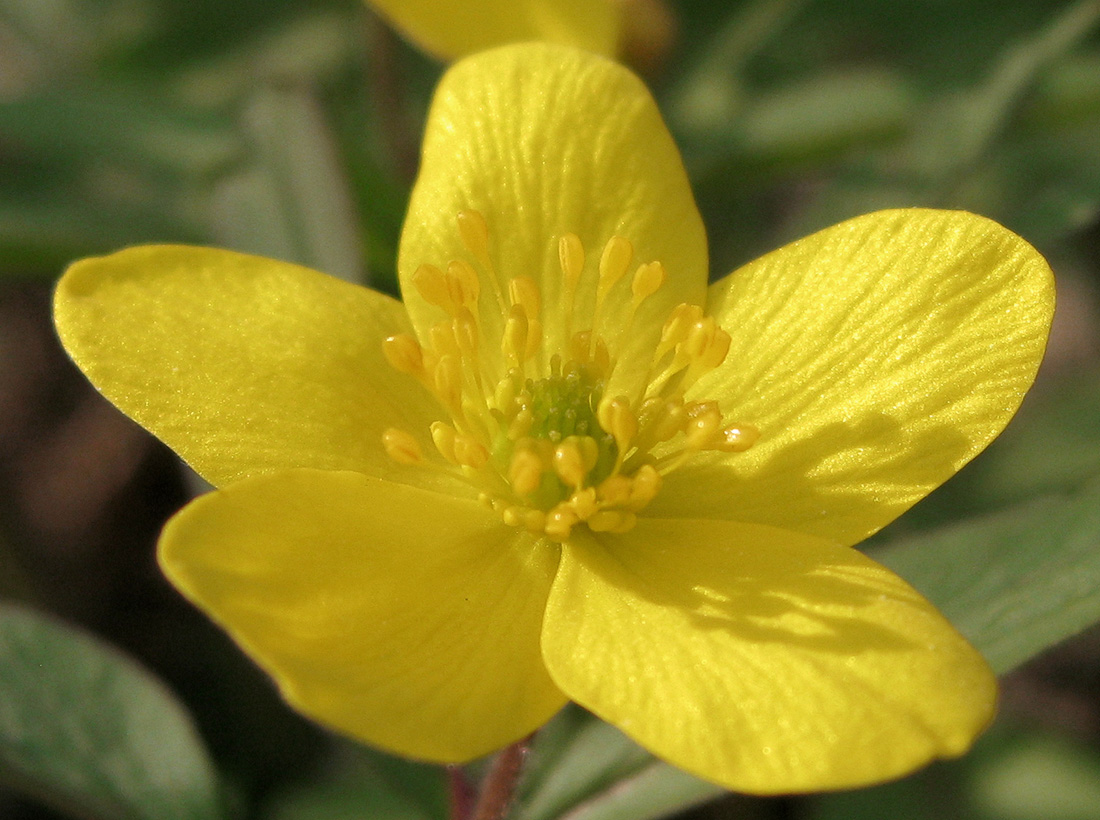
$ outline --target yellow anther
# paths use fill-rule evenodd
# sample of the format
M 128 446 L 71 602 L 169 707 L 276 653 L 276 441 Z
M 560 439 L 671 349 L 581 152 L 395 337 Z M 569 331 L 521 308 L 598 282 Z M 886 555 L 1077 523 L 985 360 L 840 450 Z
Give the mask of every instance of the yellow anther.
M 591 350 L 592 333 L 589 331 L 581 331 L 572 335 L 569 344 L 569 349 L 568 354 L 570 359 L 579 364 L 583 364 L 588 362 Z
M 521 276 L 509 280 L 509 294 L 512 305 L 520 305 L 526 313 L 529 320 L 537 319 L 540 309 L 540 291 L 534 279 L 528 276 Z
M 559 260 L 561 269 L 566 281 L 567 291 L 572 292 L 578 283 L 583 271 L 585 260 L 585 254 L 582 242 L 576 234 L 567 233 L 559 238 Z
M 636 523 L 636 517 L 633 512 L 622 510 L 601 510 L 588 518 L 586 522 L 589 528 L 595 532 L 602 532 L 621 533 L 632 529 Z
M 657 292 L 664 283 L 667 277 L 664 266 L 658 261 L 654 261 L 639 266 L 633 277 L 632 286 L 633 304 L 635 309 L 647 298 Z
M 462 395 L 462 378 L 461 365 L 457 356 L 451 355 L 445 355 L 440 357 L 434 372 L 434 384 L 435 392 L 440 401 L 457 417 L 462 415 L 461 399 Z
M 518 395 L 517 386 L 514 380 L 510 378 L 506 378 L 499 380 L 493 391 L 493 406 L 504 414 L 506 418 L 511 418 L 516 411 L 515 401 Z
M 509 312 L 501 340 L 501 352 L 518 366 L 522 366 L 527 357 L 527 344 L 529 324 L 526 312 L 519 305 L 514 305 Z
M 454 260 L 449 263 L 446 276 L 449 292 L 455 303 L 468 309 L 472 312 L 476 312 L 480 293 L 480 281 L 477 273 L 469 263 L 463 260 Z
M 465 358 L 472 360 L 476 359 L 478 348 L 478 336 L 477 323 L 474 317 L 468 309 L 462 308 L 452 323 L 452 334 L 458 350 Z
M 662 482 L 661 476 L 652 465 L 644 463 L 632 477 L 632 484 L 629 505 L 630 509 L 634 511 L 640 510 L 650 503 L 659 492 Z
M 565 541 L 571 533 L 572 528 L 578 521 L 576 513 L 564 503 L 557 505 L 547 513 L 544 528 L 545 534 L 550 538 L 557 541 Z
M 687 338 L 689 332 L 695 324 L 703 318 L 703 311 L 700 306 L 682 303 L 671 311 L 662 328 L 660 341 L 655 349 L 653 361 L 655 365 L 671 350 Z
M 524 407 L 518 411 L 509 425 L 507 435 L 510 440 L 515 441 L 528 435 L 532 428 L 534 421 L 533 414 L 529 408 Z
M 465 247 L 484 268 L 489 269 L 491 265 L 489 254 L 489 233 L 487 224 L 481 213 L 475 210 L 463 210 L 457 214 L 457 223 L 461 239 Z
M 525 508 L 517 506 L 510 506 L 503 511 L 502 516 L 504 523 L 509 526 L 518 527 L 525 525 Z
M 692 359 L 701 359 L 714 342 L 717 334 L 721 332 L 713 318 L 709 317 L 704 317 L 697 320 L 690 328 L 683 343 L 684 352 Z
M 542 339 L 542 323 L 537 319 L 529 319 L 525 353 L 525 358 L 529 360 L 535 357 L 541 347 Z
M 454 447 L 455 459 L 460 465 L 479 470 L 488 461 L 489 455 L 487 449 L 471 436 L 460 434 L 454 439 Z
M 528 448 L 522 448 L 515 451 L 509 464 L 508 477 L 513 490 L 520 496 L 527 496 L 537 490 L 540 484 L 544 467 L 543 461 L 534 449 Z
M 595 440 L 588 436 L 569 436 L 556 446 L 553 455 L 553 464 L 555 472 L 566 486 L 579 490 L 583 485 L 586 477 L 598 460 L 599 448 Z
M 707 370 L 715 368 L 725 360 L 731 344 L 731 336 L 720 327 L 715 326 L 711 337 L 706 348 L 699 356 L 698 364 Z
M 461 351 L 455 335 L 455 325 L 450 321 L 438 323 L 429 329 L 429 342 L 432 349 L 438 356 L 459 356 Z
M 725 452 L 742 452 L 751 448 L 761 436 L 758 429 L 751 425 L 732 425 L 723 429 L 716 442 L 709 448 Z
M 429 264 L 421 264 L 412 275 L 412 282 L 415 288 L 422 298 L 430 304 L 441 308 L 451 315 L 455 312 L 456 306 L 451 296 L 445 274 L 436 266 Z
M 540 510 L 534 509 L 527 509 L 524 514 L 524 525 L 530 532 L 537 533 L 541 533 L 545 530 L 546 522 L 546 513 Z
M 616 506 L 625 504 L 629 502 L 633 485 L 633 479 L 620 474 L 614 474 L 603 481 L 597 489 L 599 499 L 607 506 Z
M 595 488 L 590 487 L 573 493 L 567 503 L 571 509 L 575 512 L 580 521 L 585 521 L 599 510 L 599 505 L 597 501 Z
M 689 449 L 703 449 L 712 446 L 716 441 L 721 432 L 722 418 L 716 403 L 712 402 L 703 402 L 690 407 L 688 411 L 689 419 L 685 429 L 686 444 Z
M 382 435 L 382 441 L 385 451 L 390 458 L 399 464 L 412 465 L 422 463 L 423 457 L 419 444 L 409 432 L 395 428 L 387 428 Z
M 653 397 L 646 400 L 642 407 L 641 425 L 643 426 L 642 435 L 651 446 L 662 441 L 667 441 L 677 434 L 682 432 L 687 422 L 687 414 L 682 403 L 674 398 L 661 398 Z
M 611 368 L 611 359 L 609 351 L 605 342 L 601 337 L 596 337 L 594 343 L 592 353 L 592 362 L 595 366 L 596 373 L 602 376 L 610 372 Z
M 624 397 L 602 398 L 597 409 L 597 419 L 602 429 L 613 436 L 620 453 L 624 454 L 630 443 L 638 433 L 638 420 L 631 408 L 628 400 Z
M 454 428 L 444 422 L 437 421 L 430 424 L 430 431 L 433 442 L 441 456 L 447 461 L 453 464 L 459 464 L 455 452 L 455 442 L 457 434 Z
M 383 354 L 392 367 L 399 372 L 414 375 L 421 373 L 424 365 L 422 349 L 417 341 L 409 334 L 399 334 L 386 338 L 383 343 Z
M 601 304 L 612 286 L 624 276 L 628 269 L 633 256 L 633 248 L 630 242 L 623 237 L 615 235 L 610 238 L 605 246 L 599 265 L 599 276 L 597 290 L 597 307 Z

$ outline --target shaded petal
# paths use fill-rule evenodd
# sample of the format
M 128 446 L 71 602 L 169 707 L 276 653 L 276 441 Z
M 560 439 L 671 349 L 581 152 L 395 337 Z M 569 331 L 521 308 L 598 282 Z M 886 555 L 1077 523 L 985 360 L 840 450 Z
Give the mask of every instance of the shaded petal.
M 704 300 L 707 271 L 706 238 L 681 160 L 650 94 L 640 80 L 618 64 L 587 53 L 556 46 L 525 44 L 487 52 L 457 63 L 442 79 L 429 114 L 420 170 L 402 236 L 399 262 L 402 290 L 412 320 L 421 336 L 445 314 L 426 303 L 412 284 L 411 276 L 422 262 L 445 267 L 452 258 L 476 262 L 462 244 L 456 225 L 457 212 L 470 208 L 484 215 L 490 234 L 490 256 L 497 280 L 482 273 L 481 316 L 489 355 L 498 355 L 503 313 L 498 303 L 507 297 L 507 281 L 522 274 L 536 279 L 542 292 L 544 334 L 551 352 L 563 348 L 567 307 L 559 264 L 558 238 L 568 232 L 578 235 L 587 251 L 587 264 L 580 288 L 573 330 L 588 330 L 595 298 L 596 267 L 607 240 L 619 234 L 633 243 L 635 262 L 662 261 L 669 281 L 642 305 L 633 332 L 626 332 L 631 273 L 611 292 L 602 326 L 613 352 L 625 352 L 645 366 L 667 312 L 678 303 Z
M 760 427 L 761 440 L 745 454 L 701 457 L 670 477 L 652 509 L 655 516 L 716 517 L 769 524 L 854 544 L 891 521 L 980 452 L 1007 424 L 1033 380 L 1045 346 L 1054 306 L 1053 278 L 1047 263 L 1028 243 L 991 221 L 968 213 L 914 209 L 873 213 L 829 228 L 753 262 L 713 285 L 708 306 L 734 338 L 724 366 L 700 383 L 697 393 L 718 399 L 730 418 Z
M 395 372 L 384 359 L 381 344 L 384 336 L 410 329 L 399 301 L 292 264 L 220 250 L 178 246 L 145 246 L 75 263 L 60 281 L 55 296 L 55 322 L 66 350 L 98 389 L 122 410 L 167 443 L 211 483 L 222 484 L 255 474 L 300 467 L 356 470 L 393 479 L 462 491 L 464 481 L 449 482 L 445 473 L 397 466 L 383 452 L 380 433 L 391 425 L 424 432 L 433 417 L 431 398 L 412 378 Z
M 559 552 L 501 524 L 498 517 L 476 503 L 351 473 L 298 470 L 246 480 L 196 500 L 169 522 L 158 545 L 161 565 L 174 584 L 222 626 L 276 680 L 289 703 L 321 722 L 357 738 L 406 755 L 443 762 L 467 761 L 525 736 L 547 720 L 566 700 L 549 680 L 539 656 L 538 637 L 548 590 Z
M 921 597 L 896 576 L 854 550 L 767 527 L 718 521 L 645 520 L 626 536 L 601 542 L 584 535 L 565 547 L 546 611 L 542 650 L 553 680 L 570 696 L 670 763 L 734 790 L 760 794 L 854 787 L 899 776 L 936 757 L 961 755 L 993 716 L 996 682 L 982 657 Z
M 426 50 L 444 59 L 452 59 L 503 44 L 531 40 L 542 40 L 564 44 L 611 56 L 617 48 L 622 13 L 617 2 L 610 0 L 369 0 L 369 4 L 375 7 L 411 40 Z

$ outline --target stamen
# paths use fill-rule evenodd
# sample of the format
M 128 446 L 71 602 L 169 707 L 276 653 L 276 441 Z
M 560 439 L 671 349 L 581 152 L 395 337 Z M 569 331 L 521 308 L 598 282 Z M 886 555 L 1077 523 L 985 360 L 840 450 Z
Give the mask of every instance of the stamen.
M 462 466 L 469 467 L 476 470 L 484 466 L 489 458 L 489 454 L 485 447 L 472 437 L 464 434 L 460 434 L 455 437 L 454 444 L 454 452 L 457 463 Z
M 435 369 L 434 378 L 434 385 L 436 394 L 439 399 L 455 418 L 463 418 L 462 397 L 462 377 L 461 366 L 458 356 L 448 354 L 440 357 Z
M 509 294 L 512 305 L 520 305 L 524 310 L 530 320 L 539 317 L 540 303 L 540 294 L 538 286 L 530 276 L 521 276 L 509 280 Z
M 387 428 L 382 435 L 383 447 L 390 458 L 399 464 L 410 465 L 420 464 L 424 459 L 419 444 L 409 432 L 395 428 Z
M 453 260 L 448 264 L 447 279 L 452 299 L 458 304 L 470 310 L 474 316 L 478 316 L 478 302 L 480 294 L 480 280 L 477 273 L 470 264 L 462 260 Z
M 575 313 L 586 262 L 584 246 L 577 234 L 565 233 L 557 240 L 562 282 L 557 298 L 557 349 L 544 349 L 539 280 L 521 271 L 503 271 L 503 278 L 493 271 L 489 227 L 479 212 L 466 210 L 457 214 L 457 228 L 469 259 L 450 260 L 444 270 L 424 263 L 412 274 L 412 286 L 426 302 L 443 310 L 448 317 L 428 329 L 423 346 L 409 334 L 394 334 L 383 341 L 383 354 L 396 371 L 413 375 L 433 393 L 452 419 L 430 424 L 431 440 L 446 465 L 425 460 L 418 441 L 404 429 L 388 428 L 381 437 L 384 450 L 395 463 L 459 473 L 479 489 L 479 500 L 507 523 L 552 540 L 565 541 L 579 523 L 598 533 L 622 533 L 636 525 L 637 516 L 659 493 L 663 477 L 702 450 L 736 453 L 749 449 L 761 436 L 757 428 L 725 419 L 716 401 L 684 398 L 699 379 L 724 363 L 730 348 L 730 335 L 698 305 L 679 304 L 669 313 L 645 370 L 638 394 L 606 397 L 602 394 L 627 345 L 617 348 L 613 357 L 599 323 L 610 302 L 623 306 L 610 339 L 614 342 L 628 338 L 641 305 L 663 287 L 668 274 L 659 260 L 636 265 L 629 286 L 630 297 L 609 298 L 631 267 L 635 249 L 625 237 L 614 235 L 605 243 L 595 275 L 595 301 L 586 317 Z M 480 301 L 482 286 L 492 290 L 501 313 L 483 326 Z M 503 355 L 480 357 L 479 350 L 487 338 Z
M 543 461 L 533 447 L 525 447 L 514 452 L 509 467 L 508 474 L 509 482 L 517 494 L 524 497 L 529 496 L 537 490 L 541 482 L 544 466 Z
M 633 298 L 632 311 L 636 310 L 645 299 L 657 292 L 664 283 L 667 277 L 664 266 L 658 261 L 654 261 L 639 266 L 632 281 L 632 294 Z
M 462 210 L 457 215 L 457 222 L 462 242 L 464 246 L 484 268 L 489 269 L 491 265 L 489 250 L 489 233 L 487 224 L 483 216 L 477 210 Z
M 501 349 L 503 354 L 518 367 L 522 367 L 527 358 L 529 322 L 526 313 L 520 305 L 514 305 L 509 312 L 501 342 Z
M 596 464 L 599 454 L 599 448 L 595 440 L 588 436 L 569 436 L 555 448 L 553 456 L 553 468 L 563 483 L 577 491 L 582 488 L 586 477 Z
M 576 234 L 568 233 L 559 238 L 559 261 L 565 283 L 563 306 L 565 312 L 564 321 L 564 339 L 571 339 L 572 335 L 573 318 L 576 289 L 583 271 L 585 260 L 585 252 L 580 239 Z
M 459 464 L 455 451 L 455 441 L 458 434 L 452 426 L 437 420 L 430 425 L 430 433 L 437 450 L 445 460 L 455 465 Z
M 710 448 L 724 452 L 743 452 L 751 448 L 761 436 L 758 429 L 751 425 L 732 425 L 722 430 L 720 439 Z
M 390 365 L 399 372 L 411 375 L 418 375 L 422 373 L 424 368 L 423 351 L 418 342 L 409 334 L 399 334 L 385 338 L 383 344 L 383 353 Z
M 412 275 L 413 284 L 424 300 L 433 305 L 441 308 L 451 315 L 456 312 L 457 306 L 452 298 L 445 274 L 436 266 L 429 264 L 421 264 Z
M 599 404 L 597 414 L 600 426 L 614 437 L 619 453 L 620 462 L 634 437 L 638 432 L 638 420 L 630 407 L 629 402 L 624 396 L 613 398 L 605 398 Z
M 611 287 L 625 275 L 633 256 L 633 247 L 627 239 L 617 235 L 610 238 L 605 246 L 599 265 L 599 278 L 597 288 L 596 308 L 597 313 Z

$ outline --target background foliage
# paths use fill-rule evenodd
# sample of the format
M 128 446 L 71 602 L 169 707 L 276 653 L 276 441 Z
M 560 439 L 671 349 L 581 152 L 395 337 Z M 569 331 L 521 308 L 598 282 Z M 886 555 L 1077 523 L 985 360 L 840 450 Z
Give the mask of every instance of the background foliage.
M 395 249 L 428 96 L 441 67 L 403 44 L 356 0 L 0 0 L 0 818 L 161 818 L 297 820 L 355 818 L 443 820 L 447 786 L 440 770 L 391 758 L 328 735 L 285 710 L 262 675 L 161 580 L 151 557 L 158 527 L 199 488 L 169 453 L 97 397 L 59 352 L 48 321 L 48 294 L 53 279 L 73 259 L 147 241 L 222 245 L 302 263 L 393 291 Z M 1009 431 L 969 468 L 866 547 L 936 601 L 1005 676 L 1002 717 L 971 755 L 892 784 L 849 794 L 761 800 L 727 795 L 658 763 L 609 727 L 569 708 L 539 736 L 517 814 L 524 820 L 639 820 L 682 812 L 689 818 L 944 818 L 1083 820 L 1100 817 L 1100 630 L 1100 544 L 1100 2 L 1040 0 L 678 0 L 632 59 L 648 78 L 682 150 L 709 230 L 715 276 L 808 231 L 881 206 L 963 207 L 993 217 L 1030 240 L 1050 259 L 1060 281 L 1057 325 L 1038 385 Z

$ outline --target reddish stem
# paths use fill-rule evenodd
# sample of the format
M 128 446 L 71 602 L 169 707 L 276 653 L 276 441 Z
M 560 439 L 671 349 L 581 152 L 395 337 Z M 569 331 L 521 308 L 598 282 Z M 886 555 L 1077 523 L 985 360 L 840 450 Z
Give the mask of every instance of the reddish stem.
M 476 796 L 473 788 L 463 769 L 458 766 L 448 766 L 446 769 L 448 781 L 450 811 L 448 820 L 470 820 Z
M 478 799 L 471 820 L 504 820 L 512 804 L 530 747 L 531 735 L 507 747 L 498 753 L 485 776 Z

